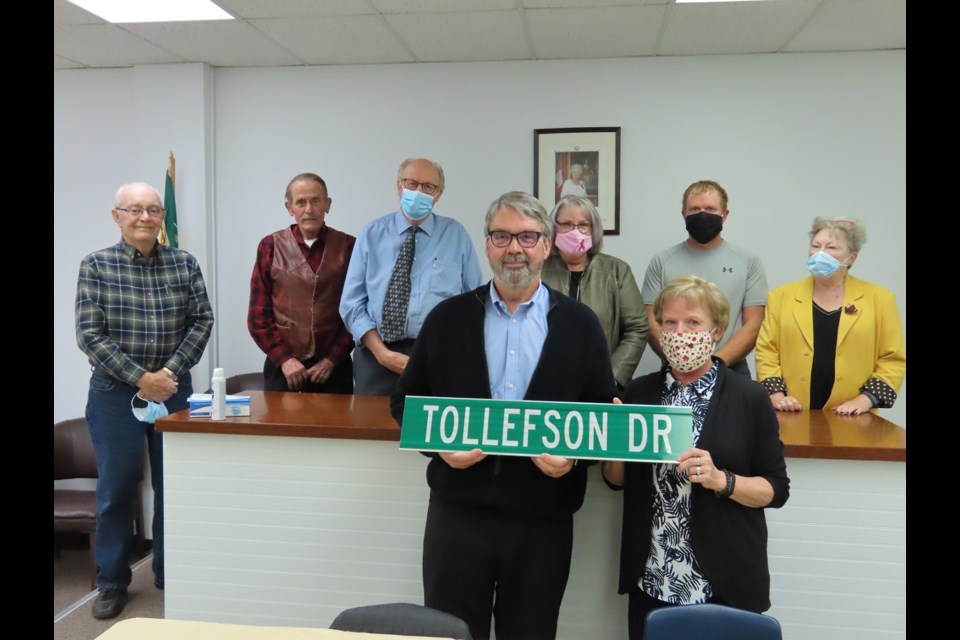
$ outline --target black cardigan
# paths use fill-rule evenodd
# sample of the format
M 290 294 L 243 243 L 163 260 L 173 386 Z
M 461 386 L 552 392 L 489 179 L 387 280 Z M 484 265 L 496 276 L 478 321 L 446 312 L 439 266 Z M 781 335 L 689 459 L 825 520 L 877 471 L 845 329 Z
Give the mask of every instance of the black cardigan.
M 718 498 L 713 491 L 694 483 L 691 498 L 692 547 L 701 568 L 713 586 L 715 595 L 734 607 L 759 612 L 770 608 L 766 523 L 763 509 L 743 506 L 729 498 Z M 775 494 L 768 507 L 779 508 L 788 500 L 789 484 L 777 418 L 766 391 L 757 383 L 729 370 L 721 362 L 716 383 L 697 446 L 709 452 L 717 468 L 730 470 L 741 476 L 761 476 L 770 482 Z M 653 480 L 650 465 L 642 463 L 627 463 L 625 471 L 623 525 L 621 545 L 619 593 L 627 593 L 636 589 L 649 555 L 651 540 Z M 623 402 L 630 404 L 660 405 L 666 372 L 660 371 L 633 380 L 626 389 Z
M 391 398 L 391 413 L 401 427 L 406 395 L 475 398 L 491 398 L 484 343 L 485 304 L 489 296 L 489 283 L 475 290 L 447 299 L 436 306 L 427 316 L 406 367 Z M 587 464 L 579 464 L 561 478 L 548 478 L 528 457 L 492 455 L 464 470 L 453 469 L 434 453 L 426 471 L 432 500 L 541 517 L 567 517 L 581 507 L 585 493 Z M 596 316 L 587 306 L 549 289 L 550 305 L 547 316 L 548 333 L 525 396 L 527 400 L 610 403 L 617 391 L 606 341 Z

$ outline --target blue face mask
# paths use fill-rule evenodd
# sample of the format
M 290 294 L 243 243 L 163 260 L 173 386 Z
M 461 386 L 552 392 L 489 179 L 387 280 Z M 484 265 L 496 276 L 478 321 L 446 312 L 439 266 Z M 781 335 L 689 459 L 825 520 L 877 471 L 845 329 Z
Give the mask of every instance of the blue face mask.
M 170 415 L 164 403 L 159 403 L 147 400 L 141 397 L 138 392 L 131 399 L 131 407 L 133 414 L 139 421 L 154 424 L 157 418 Z M 134 404 L 136 399 L 145 402 L 146 406 L 139 407 Z
M 807 262 L 807 269 L 816 277 L 828 277 L 834 274 L 840 267 L 845 265 L 829 254 L 821 250 L 810 257 Z
M 401 209 L 408 217 L 414 220 L 419 220 L 427 216 L 432 210 L 434 197 L 418 191 L 411 190 L 403 188 L 401 198 Z

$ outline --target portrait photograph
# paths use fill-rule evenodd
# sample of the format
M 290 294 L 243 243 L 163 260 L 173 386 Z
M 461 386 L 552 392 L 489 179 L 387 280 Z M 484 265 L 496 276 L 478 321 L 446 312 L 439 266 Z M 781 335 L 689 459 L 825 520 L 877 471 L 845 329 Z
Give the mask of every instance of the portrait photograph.
M 620 234 L 619 213 L 619 183 L 620 127 L 588 128 L 536 129 L 534 137 L 534 194 L 549 211 L 558 200 L 568 195 L 576 195 L 589 199 L 597 208 L 602 220 L 605 235 L 616 235 Z

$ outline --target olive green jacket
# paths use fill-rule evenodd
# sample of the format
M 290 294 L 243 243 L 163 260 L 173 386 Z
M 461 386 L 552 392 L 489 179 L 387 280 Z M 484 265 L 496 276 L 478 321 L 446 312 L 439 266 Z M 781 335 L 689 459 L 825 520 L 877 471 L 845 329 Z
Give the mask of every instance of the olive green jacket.
M 621 385 L 626 385 L 633 377 L 646 345 L 648 337 L 648 324 L 642 295 L 629 265 L 623 260 L 602 253 L 591 256 L 580 283 L 577 298 L 595 312 L 599 319 L 608 343 L 614 376 Z M 552 255 L 545 262 L 541 276 L 546 285 L 564 294 L 570 294 L 570 274 L 560 255 Z

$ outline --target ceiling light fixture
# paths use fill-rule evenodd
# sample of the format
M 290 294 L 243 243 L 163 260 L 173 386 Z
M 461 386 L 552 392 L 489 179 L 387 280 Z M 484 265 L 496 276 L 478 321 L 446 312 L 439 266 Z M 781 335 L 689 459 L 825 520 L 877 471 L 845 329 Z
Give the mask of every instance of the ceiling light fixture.
M 181 21 L 222 20 L 231 20 L 235 18 L 209 0 L 68 0 L 74 4 L 112 23 L 174 22 Z

